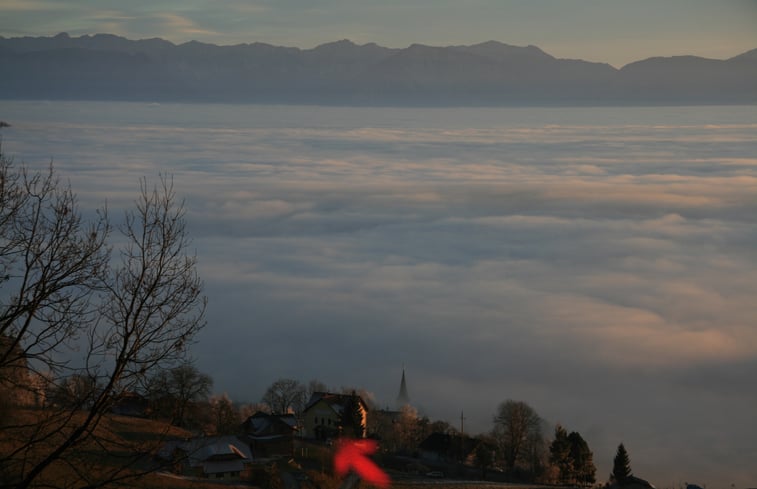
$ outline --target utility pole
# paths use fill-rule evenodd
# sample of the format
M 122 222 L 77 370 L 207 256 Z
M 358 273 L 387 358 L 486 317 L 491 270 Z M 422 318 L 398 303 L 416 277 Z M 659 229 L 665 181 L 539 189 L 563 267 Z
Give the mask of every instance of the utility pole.
M 461 410 L 460 421 L 461 425 L 460 434 L 460 440 L 459 459 L 461 464 L 463 463 L 464 455 L 464 423 L 465 419 L 463 410 Z

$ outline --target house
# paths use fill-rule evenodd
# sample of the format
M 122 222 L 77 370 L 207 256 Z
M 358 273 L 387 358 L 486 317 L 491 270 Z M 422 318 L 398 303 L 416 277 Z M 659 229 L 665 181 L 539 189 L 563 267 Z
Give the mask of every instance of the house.
M 621 482 L 617 481 L 613 481 L 609 486 L 610 489 L 655 489 L 655 486 L 643 479 L 631 475 Z
M 381 440 L 389 436 L 393 429 L 394 425 L 401 423 L 403 419 L 403 413 L 404 412 L 386 409 L 376 409 L 371 411 L 370 418 L 368 424 L 368 436 Z
M 361 397 L 356 394 L 339 394 L 323 392 L 314 392 L 303 411 L 303 428 L 302 433 L 303 437 L 325 440 L 342 436 L 354 436 L 365 437 L 367 422 L 367 406 Z M 358 431 L 360 435 L 355 435 Z
M 26 353 L 19 343 L 13 337 L 2 335 L 0 338 L 0 397 L 3 403 L 16 406 L 26 406 L 34 404 L 32 395 L 29 389 L 29 371 Z
M 294 452 L 294 438 L 297 431 L 297 420 L 293 414 L 279 415 L 272 415 L 258 411 L 242 423 L 242 430 L 244 434 L 244 439 L 248 441 L 251 448 L 257 459 L 266 458 L 291 457 Z
M 173 463 L 175 472 L 185 475 L 205 478 L 231 480 L 248 479 L 253 459 L 251 448 L 245 441 L 236 436 L 219 436 L 217 437 L 201 437 L 183 441 L 176 441 L 170 442 L 163 446 L 158 454 L 159 458 Z

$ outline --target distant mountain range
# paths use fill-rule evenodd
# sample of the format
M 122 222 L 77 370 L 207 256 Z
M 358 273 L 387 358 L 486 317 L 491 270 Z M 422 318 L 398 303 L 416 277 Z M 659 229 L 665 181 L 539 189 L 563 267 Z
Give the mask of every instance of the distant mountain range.
M 0 99 L 136 100 L 141 101 L 195 101 L 346 105 L 481 106 L 514 105 L 558 105 L 757 104 L 757 49 L 723 61 L 692 56 L 657 57 L 635 62 L 618 69 L 608 64 L 556 58 L 534 46 L 520 47 L 491 41 L 469 46 L 436 47 L 417 44 L 398 50 L 373 44 L 357 45 L 347 40 L 324 44 L 310 50 L 259 43 L 221 46 L 193 41 L 177 45 L 162 39 L 131 40 L 109 34 L 75 37 L 62 33 L 52 37 L 0 38 Z

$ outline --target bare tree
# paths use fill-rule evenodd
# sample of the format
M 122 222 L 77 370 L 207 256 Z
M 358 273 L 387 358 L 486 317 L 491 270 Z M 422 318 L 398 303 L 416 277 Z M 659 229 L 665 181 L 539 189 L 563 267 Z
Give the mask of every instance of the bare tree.
M 147 394 L 154 409 L 154 415 L 170 419 L 172 424 L 182 427 L 187 427 L 193 424 L 190 413 L 193 403 L 207 400 L 213 384 L 212 378 L 198 370 L 195 366 L 188 362 L 184 362 L 168 370 L 160 370 L 148 380 L 147 389 Z
M 211 397 L 209 402 L 212 409 L 214 423 L 217 434 L 233 434 L 239 432 L 241 424 L 240 413 L 226 393 L 220 395 Z
M 183 204 L 177 201 L 171 180 L 164 178 L 153 189 L 142 179 L 135 209 L 126 213 L 124 224 L 117 228 L 122 234 L 120 252 L 112 256 L 108 241 L 112 231 L 106 210 L 99 211 L 89 223 L 84 221 L 71 188 L 60 183 L 51 165 L 47 172 L 37 173 L 16 167 L 0 152 L 0 377 L 13 379 L 1 388 L 20 393 L 0 431 L 0 476 L 7 486 L 21 488 L 51 484 L 56 487 L 92 487 L 134 476 L 137 459 L 145 455 L 126 450 L 131 456 L 91 471 L 92 453 L 115 453 L 112 439 L 97 427 L 119 397 L 136 389 L 152 371 L 170 366 L 182 359 L 195 334 L 204 324 L 205 303 L 194 257 L 186 253 L 189 245 L 185 224 Z M 28 399 L 66 387 L 75 389 L 75 402 L 49 403 L 42 409 L 32 409 Z M 22 392 L 33 385 L 36 392 Z M 33 375 L 35 382 L 26 382 Z
M 16 170 L 0 151 L 0 340 L 0 369 L 13 373 L 12 390 L 24 389 L 27 368 L 58 373 L 66 370 L 68 357 L 55 353 L 74 349 L 76 341 L 96 324 L 96 292 L 106 280 L 110 256 L 105 241 L 110 229 L 104 212 L 90 224 L 85 224 L 78 211 L 76 199 L 71 189 L 60 184 L 51 166 L 46 173 L 30 173 L 24 168 Z
M 317 379 L 311 379 L 308 383 L 306 390 L 306 396 L 305 394 L 306 402 L 311 399 L 312 395 L 318 392 L 329 392 L 327 385 L 321 381 Z
M 348 395 L 358 395 L 363 401 L 368 409 L 371 410 L 376 409 L 377 404 L 373 393 L 364 388 L 358 387 L 342 386 L 340 389 L 341 394 Z
M 267 404 L 261 403 L 246 403 L 239 406 L 239 410 L 240 420 L 244 421 L 253 415 L 259 412 L 270 414 L 270 408 Z
M 281 414 L 294 413 L 298 418 L 304 408 L 307 399 L 305 399 L 306 391 L 305 387 L 297 380 L 283 378 L 276 381 L 269 386 L 262 397 L 262 402 L 269 406 L 272 414 L 281 415 Z
M 56 384 L 52 384 L 52 388 L 46 395 L 46 401 L 49 406 L 68 408 L 78 410 L 88 408 L 96 393 L 102 387 L 97 384 L 96 379 L 80 374 L 74 374 Z
M 541 419 L 529 405 L 520 401 L 507 400 L 499 405 L 497 412 L 494 418 L 494 427 L 492 435 L 496 441 L 507 470 L 513 471 L 519 462 L 523 462 L 530 471 L 533 467 L 534 450 L 539 448 L 539 444 L 544 440 L 541 431 Z

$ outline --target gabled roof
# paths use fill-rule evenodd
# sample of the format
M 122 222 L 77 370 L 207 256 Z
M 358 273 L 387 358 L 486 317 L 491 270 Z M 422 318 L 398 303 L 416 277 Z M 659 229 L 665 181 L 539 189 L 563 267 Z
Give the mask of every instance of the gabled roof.
M 160 451 L 160 455 L 164 458 L 170 458 L 170 454 L 177 449 L 187 454 L 187 458 L 190 466 L 194 467 L 201 466 L 207 467 L 209 463 L 226 462 L 234 461 L 242 463 L 252 461 L 253 456 L 248 444 L 244 442 L 236 436 L 220 436 L 216 437 L 209 437 L 195 438 L 185 441 L 168 442 Z
M 283 434 L 293 432 L 297 430 L 297 420 L 293 414 L 277 415 L 273 415 L 259 411 L 247 419 L 244 423 L 244 428 L 247 433 L 254 436 L 265 436 L 273 434 Z
M 368 410 L 367 406 L 363 399 L 358 394 L 341 394 L 322 392 L 314 392 L 303 411 L 306 412 L 320 401 L 323 401 L 331 407 L 337 415 L 341 415 L 345 407 L 352 398 L 356 397 L 359 401 L 363 409 L 366 411 Z
M 651 489 L 655 489 L 655 486 L 649 482 L 645 480 L 632 475 L 631 474 L 624 483 L 623 486 L 628 486 L 630 483 L 639 487 L 643 487 Z
M 618 489 L 655 489 L 655 486 L 645 480 L 635 476 L 631 475 L 625 479 L 622 483 L 615 481 L 610 486 L 611 488 Z

